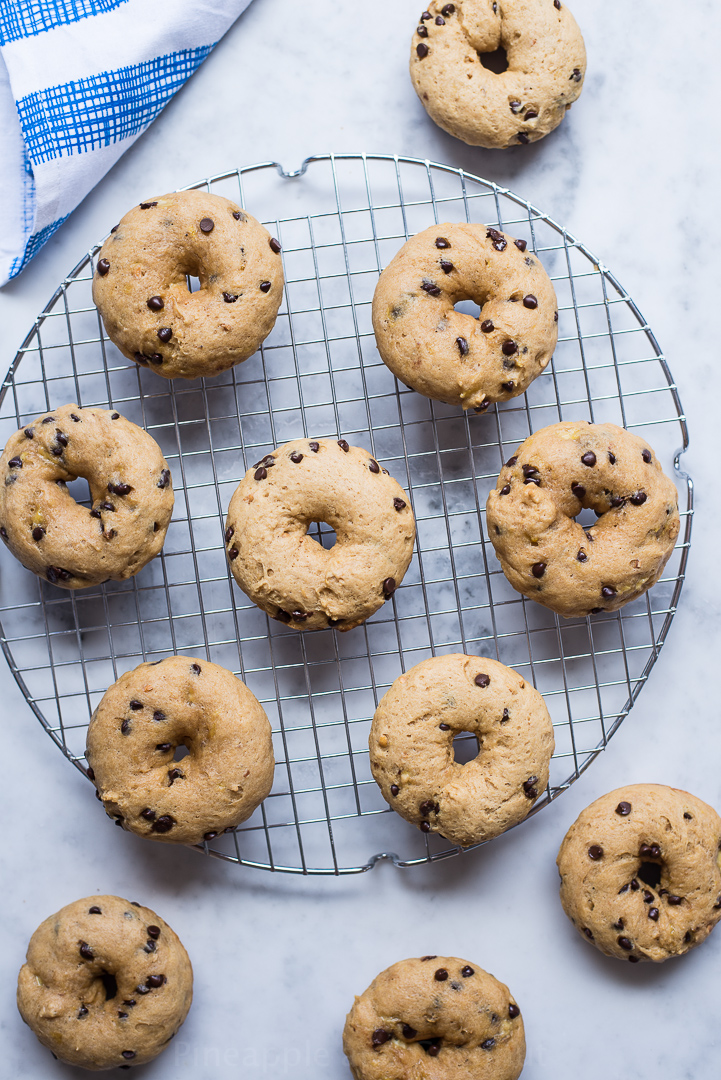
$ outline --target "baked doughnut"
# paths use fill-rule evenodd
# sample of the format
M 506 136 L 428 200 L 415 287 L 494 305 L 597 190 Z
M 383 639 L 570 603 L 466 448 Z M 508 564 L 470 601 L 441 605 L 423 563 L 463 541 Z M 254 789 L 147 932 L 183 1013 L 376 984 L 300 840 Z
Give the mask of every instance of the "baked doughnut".
M 548 365 L 557 341 L 557 302 L 553 285 L 537 258 L 526 250 L 526 242 L 480 224 L 442 223 L 411 237 L 381 274 L 375 291 L 372 312 L 377 345 L 383 360 L 400 381 L 427 397 L 481 412 L 493 403 L 519 396 Z M 454 304 L 470 299 L 483 308 L 479 318 L 454 310 Z
M 334 626 L 344 631 L 361 624 L 392 596 L 406 572 L 413 553 L 415 521 L 406 493 L 366 450 L 350 446 L 344 439 L 297 439 L 273 451 L 249 469 L 230 501 L 225 532 L 226 552 L 235 581 L 254 603 L 274 618 L 298 630 L 318 629 Z M 312 522 L 325 522 L 336 531 L 336 543 L 328 551 L 307 534 Z
M 259 702 L 247 687 L 229 671 L 209 661 L 173 655 L 160 662 L 142 664 L 122 676 L 106 692 L 91 719 L 87 735 L 86 757 L 90 774 L 106 812 L 128 830 L 145 837 L 171 843 L 198 844 L 244 822 L 269 793 L 273 782 L 274 762 L 270 723 Z M 188 754 L 178 761 L 174 755 L 178 746 L 186 746 Z
M 464 847 L 491 839 L 524 819 L 549 781 L 549 763 L 554 747 L 553 726 L 541 694 L 515 671 L 490 658 L 455 654 L 429 658 L 396 679 L 379 704 L 372 722 L 369 740 L 371 770 L 387 803 L 403 817 L 426 833 L 435 832 Z M 463 765 L 454 760 L 454 737 L 468 731 L 477 737 L 480 749 L 475 759 Z
M 658 784 L 638 784 L 620 788 L 596 800 L 580 814 L 563 841 L 557 860 L 561 881 L 561 902 L 566 913 L 581 934 L 607 955 L 636 962 L 642 960 L 659 962 L 684 953 L 704 941 L 721 917 L 721 818 L 709 805 L 685 791 Z
M 165 1048 L 184 1021 L 191 1005 L 193 976 L 189 957 L 174 931 L 151 909 L 115 896 L 105 895 L 76 900 L 45 920 L 33 934 L 18 978 L 17 1001 L 21 1016 L 44 1046 L 65 1063 L 96 1071 L 147 1063 Z
M 617 610 L 652 587 L 660 577 L 678 536 L 680 524 L 676 486 L 664 473 L 647 441 L 615 425 L 565 421 L 546 427 L 529 437 L 502 468 L 495 490 L 490 491 L 486 506 L 488 532 L 506 577 L 516 590 L 567 618 Z M 574 518 L 584 509 L 592 509 L 599 519 L 593 526 L 583 527 Z
M 80 589 L 109 580 L 124 580 L 138 573 L 162 548 L 174 505 L 170 470 L 155 439 L 115 411 L 67 404 L 32 421 L 10 438 L 0 461 L 0 535 L 14 556 L 28 569 L 61 588 Z M 93 504 L 91 510 L 75 502 L 66 485 L 79 477 L 87 479 Z
M 108 335 L 124 356 L 166 378 L 213 376 L 250 358 L 273 328 L 282 296 L 284 276 L 279 244 L 257 220 L 226 198 L 193 189 L 158 196 L 131 209 L 114 228 L 98 254 L 92 292 Z M 199 291 L 189 292 L 186 275 L 200 278 Z
M 413 38 L 410 67 L 414 88 L 429 115 L 441 128 L 468 144 L 501 149 L 537 141 L 556 128 L 581 92 L 586 66 L 586 53 L 580 29 L 563 0 L 457 0 L 451 4 L 433 0 L 422 15 Z M 492 70 L 482 63 L 485 54 L 495 54 L 489 60 Z
M 526 1052 L 524 1028 L 519 1008 L 506 986 L 477 966 L 458 957 L 427 956 L 398 962 L 378 975 L 367 990 L 356 1000 L 345 1022 L 342 1044 L 355 1080 L 486 1080 L 517 1080 L 522 1070 Z

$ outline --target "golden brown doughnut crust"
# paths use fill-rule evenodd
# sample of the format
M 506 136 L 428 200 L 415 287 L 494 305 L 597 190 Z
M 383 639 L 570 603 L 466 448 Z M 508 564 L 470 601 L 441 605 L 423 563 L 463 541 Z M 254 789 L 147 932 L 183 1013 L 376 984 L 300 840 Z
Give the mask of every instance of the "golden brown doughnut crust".
M 244 822 L 271 790 L 275 770 L 270 723 L 259 702 L 247 687 L 228 670 L 202 659 L 174 655 L 158 663 L 144 663 L 124 675 L 108 689 L 94 713 L 88 728 L 86 758 L 106 813 L 120 822 L 124 828 L 145 837 L 171 843 L 198 844 Z M 189 753 L 178 761 L 173 759 L 177 746 L 186 745 Z
M 580 30 L 564 0 L 459 0 L 450 5 L 441 0 L 432 0 L 420 21 L 412 41 L 410 68 L 414 88 L 429 115 L 440 127 L 468 144 L 500 149 L 536 141 L 556 128 L 581 92 L 586 68 L 586 51 Z M 507 53 L 508 68 L 499 75 L 483 66 L 479 54 L 492 53 L 502 47 Z
M 409 239 L 381 274 L 373 300 L 373 324 L 380 356 L 401 382 L 428 397 L 482 413 L 493 402 L 508 400 L 521 394 L 549 363 L 557 341 L 557 302 L 552 283 L 536 256 L 527 250 L 526 243 L 485 225 L 447 222 L 429 228 Z M 482 308 L 479 318 L 454 310 L 454 305 L 469 298 Z
M 193 973 L 188 955 L 174 931 L 151 909 L 115 896 L 101 895 L 76 900 L 45 920 L 33 934 L 18 978 L 17 1001 L 20 1014 L 44 1046 L 63 1062 L 95 1071 L 146 1063 L 158 1055 L 176 1033 L 186 1017 L 192 1000 Z
M 582 616 L 603 611 L 615 611 L 654 586 L 673 550 L 680 526 L 676 486 L 664 473 L 647 441 L 615 425 L 566 421 L 544 428 L 528 438 L 502 468 L 495 490 L 490 491 L 486 505 L 488 533 L 507 579 L 516 590 L 565 617 Z M 574 518 L 586 507 L 595 511 L 599 518 L 593 526 L 583 528 Z
M 263 611 L 295 629 L 352 628 L 367 620 L 393 593 L 402 580 L 412 557 L 416 526 L 407 494 L 365 449 L 351 446 L 344 439 L 298 439 L 279 447 L 249 469 L 230 501 L 224 538 L 230 567 L 237 584 Z M 311 522 L 326 522 L 336 531 L 336 544 L 328 551 L 307 534 Z
M 138 573 L 162 548 L 174 503 L 170 471 L 158 445 L 149 434 L 114 411 L 67 404 L 32 421 L 10 438 L 0 459 L 0 536 L 23 566 L 61 588 L 80 589 L 109 580 L 124 580 Z M 92 500 L 91 510 L 78 504 L 70 494 L 66 485 L 81 476 L 87 479 Z
M 647 960 L 658 962 L 685 953 L 703 941 L 721 918 L 721 818 L 709 805 L 685 791 L 658 784 L 638 784 L 620 788 L 596 800 L 580 814 L 563 841 L 557 860 L 561 881 L 561 900 L 564 910 L 579 932 L 606 955 L 634 961 Z
M 381 700 L 374 716 L 369 737 L 370 762 L 373 775 L 390 807 L 425 832 L 435 832 L 464 847 L 490 839 L 524 819 L 548 783 L 549 763 L 554 747 L 553 727 L 542 696 L 515 671 L 490 658 L 455 654 L 426 659 L 398 678 Z M 462 732 L 476 734 L 481 748 L 476 758 L 464 765 L 454 760 L 453 739 Z
M 474 964 L 456 957 L 429 956 L 401 961 L 382 972 L 356 1001 L 347 1017 L 343 1035 L 343 1046 L 355 1080 L 518 1080 L 525 1060 L 525 1036 L 520 1010 L 506 986 Z
M 166 378 L 212 376 L 246 360 L 254 353 L 273 328 L 282 296 L 284 278 L 279 242 L 253 217 L 225 197 L 195 190 L 158 195 L 127 212 L 98 252 L 92 292 L 109 337 L 126 357 Z M 188 289 L 186 275 L 200 278 L 200 289 L 192 294 Z

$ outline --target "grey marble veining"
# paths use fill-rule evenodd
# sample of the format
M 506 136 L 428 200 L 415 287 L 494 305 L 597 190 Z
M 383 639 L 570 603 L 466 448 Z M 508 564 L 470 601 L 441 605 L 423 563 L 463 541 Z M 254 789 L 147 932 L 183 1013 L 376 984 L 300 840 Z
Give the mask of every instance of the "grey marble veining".
M 569 792 L 523 827 L 466 857 L 400 873 L 386 864 L 356 879 L 299 879 L 236 869 L 187 851 L 145 843 L 109 825 L 85 784 L 44 735 L 4 666 L 0 673 L 4 702 L 3 866 L 4 916 L 0 924 L 4 1075 L 35 1080 L 82 1075 L 53 1061 L 23 1026 L 14 1008 L 15 979 L 30 932 L 46 915 L 81 895 L 111 891 L 154 906 L 177 930 L 192 955 L 197 997 L 189 1019 L 165 1055 L 145 1070 L 155 1080 L 330 1079 L 349 1075 L 339 1043 L 345 1012 L 378 971 L 398 959 L 430 951 L 465 956 L 507 981 L 522 1007 L 529 1047 L 524 1080 L 602 1080 L 628 1074 L 642 1080 L 709 1080 L 718 1071 L 719 940 L 712 939 L 681 961 L 632 967 L 603 957 L 576 936 L 558 905 L 555 854 L 566 829 L 583 806 L 610 788 L 647 779 L 683 787 L 721 808 L 717 671 L 718 391 L 716 343 L 719 141 L 715 44 L 721 31 L 721 11 L 708 0 L 687 3 L 572 0 L 590 54 L 585 90 L 556 133 L 536 145 L 502 153 L 467 148 L 434 127 L 415 97 L 406 70 L 410 35 L 421 6 L 406 0 L 360 5 L 350 0 L 255 0 L 204 66 L 20 277 L 0 292 L 0 367 L 5 371 L 35 317 L 66 272 L 133 202 L 238 165 L 271 159 L 295 169 L 306 155 L 334 150 L 407 154 L 447 162 L 507 185 L 565 225 L 605 262 L 634 297 L 666 352 L 690 421 L 691 446 L 683 461 L 697 484 L 697 510 L 688 579 L 669 640 L 635 707 L 607 750 Z M 16 572 L 5 559 L 0 574 Z

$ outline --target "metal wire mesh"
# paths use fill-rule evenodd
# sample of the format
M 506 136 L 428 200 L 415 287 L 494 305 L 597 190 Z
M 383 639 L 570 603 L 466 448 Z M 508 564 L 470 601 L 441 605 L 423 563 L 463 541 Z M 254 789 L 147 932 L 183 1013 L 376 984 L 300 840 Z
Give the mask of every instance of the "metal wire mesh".
M 300 873 L 342 874 L 368 870 L 382 857 L 404 866 L 454 855 L 460 850 L 440 837 L 419 833 L 387 808 L 370 774 L 366 736 L 377 701 L 400 673 L 428 656 L 460 651 L 492 656 L 520 671 L 546 696 L 557 739 L 549 785 L 534 814 L 569 786 L 604 747 L 632 705 L 663 645 L 680 594 L 691 531 L 692 485 L 677 466 L 688 437 L 679 397 L 660 349 L 635 305 L 611 274 L 564 229 L 504 188 L 449 167 L 399 157 L 342 155 L 308 159 L 295 174 L 271 162 L 214 177 L 196 186 L 234 198 L 265 223 L 282 242 L 287 289 L 276 326 L 257 355 L 216 379 L 170 382 L 128 363 L 107 338 L 90 296 L 95 249 L 70 273 L 35 323 L 5 379 L 0 398 L 1 441 L 39 413 L 67 402 L 116 408 L 155 436 L 171 466 L 177 502 L 163 553 L 132 580 L 70 593 L 22 571 L 6 551 L 0 557 L 1 642 L 12 671 L 39 720 L 69 760 L 82 769 L 88 718 L 109 684 L 140 662 L 179 653 L 205 657 L 236 672 L 262 702 L 272 722 L 277 764 L 273 792 L 246 824 L 204 846 L 209 853 L 239 864 Z M 647 437 L 682 489 L 682 535 L 662 580 L 650 593 L 613 614 L 567 621 L 517 595 L 507 583 L 484 532 L 484 502 L 502 463 L 531 431 L 562 419 L 616 422 Z M 271 621 L 238 590 L 228 572 L 222 539 L 224 515 L 231 495 L 249 464 L 289 438 L 340 436 L 368 449 L 410 493 L 419 532 L 413 562 L 394 598 L 363 626 L 342 635 L 333 630 L 298 633 Z M 428 400 L 398 384 L 377 355 L 369 308 L 379 272 L 409 235 L 444 219 L 484 222 L 528 240 L 554 281 L 559 303 L 559 341 L 553 363 L 524 396 L 473 416 Z M 79 502 L 89 494 L 80 479 L 69 487 Z M 322 524 L 316 538 L 328 547 L 333 538 Z

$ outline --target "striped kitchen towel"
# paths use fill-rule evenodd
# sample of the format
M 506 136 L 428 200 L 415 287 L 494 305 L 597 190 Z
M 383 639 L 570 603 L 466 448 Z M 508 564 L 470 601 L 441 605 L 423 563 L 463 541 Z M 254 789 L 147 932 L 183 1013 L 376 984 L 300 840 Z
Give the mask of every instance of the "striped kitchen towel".
M 0 286 L 19 273 L 85 196 L 151 122 L 204 59 L 251 0 L 0 0 L 0 267 Z

